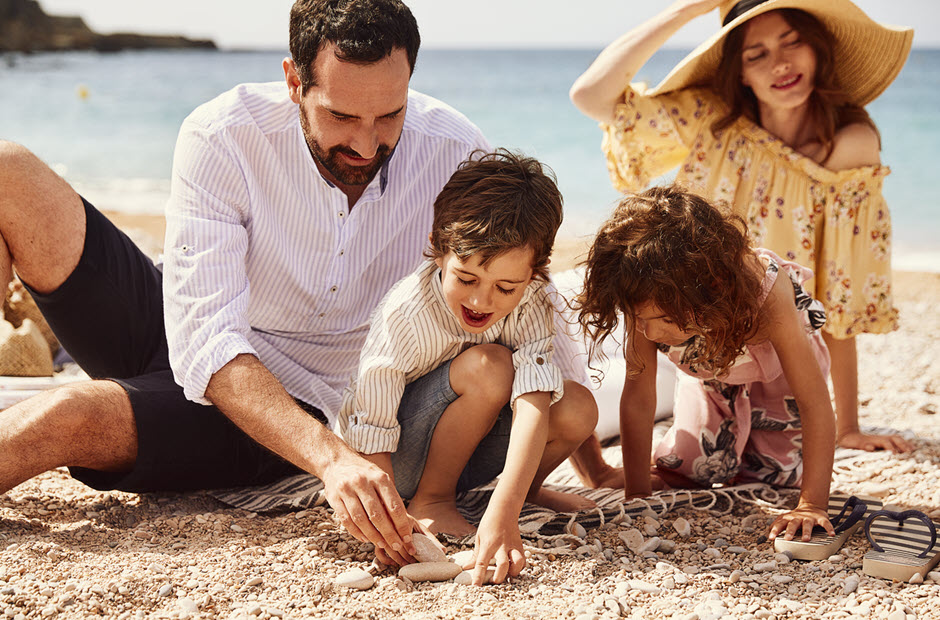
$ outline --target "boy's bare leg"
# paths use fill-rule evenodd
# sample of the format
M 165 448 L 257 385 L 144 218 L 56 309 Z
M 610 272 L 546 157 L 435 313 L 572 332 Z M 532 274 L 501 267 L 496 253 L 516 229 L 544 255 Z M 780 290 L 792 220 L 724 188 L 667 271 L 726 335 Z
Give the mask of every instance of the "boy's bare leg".
M 572 455 L 581 444 L 592 436 L 597 422 L 597 407 L 593 397 L 588 389 L 574 381 L 565 381 L 565 396 L 551 407 L 549 418 L 549 436 L 540 463 L 526 499 L 527 502 L 538 504 L 559 512 L 571 512 L 589 509 L 595 507 L 596 503 L 589 499 L 579 495 L 550 490 L 542 487 L 545 478 L 567 458 Z
M 475 530 L 457 510 L 455 498 L 458 479 L 477 446 L 492 428 L 503 406 L 509 401 L 514 374 L 510 350 L 498 345 L 480 345 L 467 350 L 454 359 L 450 368 L 450 383 L 458 398 L 447 407 L 440 419 L 433 434 L 424 470 L 414 496 L 408 504 L 408 512 L 433 532 L 462 536 L 472 534 Z
M 61 466 L 78 466 L 101 471 L 129 471 L 137 458 L 137 431 L 130 402 L 123 388 L 112 381 L 89 381 L 64 386 L 41 393 L 0 412 L 0 494 L 43 472 Z

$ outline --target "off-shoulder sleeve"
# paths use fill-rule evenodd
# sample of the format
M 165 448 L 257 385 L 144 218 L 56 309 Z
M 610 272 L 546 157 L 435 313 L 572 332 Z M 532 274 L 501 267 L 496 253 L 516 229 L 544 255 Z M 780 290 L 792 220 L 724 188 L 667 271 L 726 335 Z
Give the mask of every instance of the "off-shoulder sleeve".
M 611 124 L 602 123 L 603 138 L 602 145 L 612 183 L 620 191 L 638 191 L 646 187 L 650 181 L 680 165 L 689 155 L 691 146 L 702 131 L 707 130 L 716 108 L 717 98 L 708 91 L 700 89 L 688 89 L 654 97 L 646 97 L 644 85 L 631 84 L 626 89 L 622 102 L 616 106 L 614 120 Z

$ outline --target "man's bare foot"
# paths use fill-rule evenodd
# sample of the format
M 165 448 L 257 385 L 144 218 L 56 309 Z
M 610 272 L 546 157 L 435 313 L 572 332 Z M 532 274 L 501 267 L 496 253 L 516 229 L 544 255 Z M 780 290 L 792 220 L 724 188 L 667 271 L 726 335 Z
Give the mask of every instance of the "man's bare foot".
M 557 512 L 575 512 L 595 508 L 597 505 L 594 501 L 582 496 L 576 494 L 556 491 L 551 490 L 541 487 L 534 494 L 530 494 L 526 499 L 526 501 L 548 508 Z
M 433 533 L 443 533 L 459 537 L 463 537 L 476 533 L 476 528 L 466 521 L 458 511 L 454 500 L 424 500 L 419 497 L 414 497 L 408 505 L 408 513 Z

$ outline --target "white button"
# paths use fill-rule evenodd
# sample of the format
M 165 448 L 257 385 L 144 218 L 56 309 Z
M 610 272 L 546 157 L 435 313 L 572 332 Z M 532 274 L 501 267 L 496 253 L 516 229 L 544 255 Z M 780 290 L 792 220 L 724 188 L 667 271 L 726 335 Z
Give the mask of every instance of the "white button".
M 344 250 L 340 250 L 339 253 L 340 256 L 343 256 L 345 251 Z
M 336 292 L 337 290 L 337 286 L 333 286 L 332 288 L 331 286 L 330 292 Z
M 344 213 L 339 211 L 338 216 L 342 218 L 343 216 L 344 218 Z

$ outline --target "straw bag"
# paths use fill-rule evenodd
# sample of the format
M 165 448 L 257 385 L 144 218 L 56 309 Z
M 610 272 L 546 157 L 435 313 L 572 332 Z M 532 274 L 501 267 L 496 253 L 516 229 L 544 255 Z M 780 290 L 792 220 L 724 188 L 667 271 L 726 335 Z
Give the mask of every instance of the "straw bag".
M 4 301 L 0 323 L 0 375 L 11 376 L 53 376 L 53 352 L 59 349 L 59 344 L 32 298 L 19 281 L 14 280 L 9 287 Z
M 59 347 L 59 343 L 49 326 L 46 322 L 33 299 L 19 280 L 15 278 L 10 284 L 2 308 L 3 318 L 15 327 L 20 327 L 25 319 L 30 319 L 39 330 L 46 341 L 51 354 L 55 354 Z
M 53 361 L 49 347 L 38 326 L 31 319 L 24 319 L 20 327 L 14 328 L 12 324 L 7 321 L 0 321 L 0 375 L 17 376 L 53 376 Z

